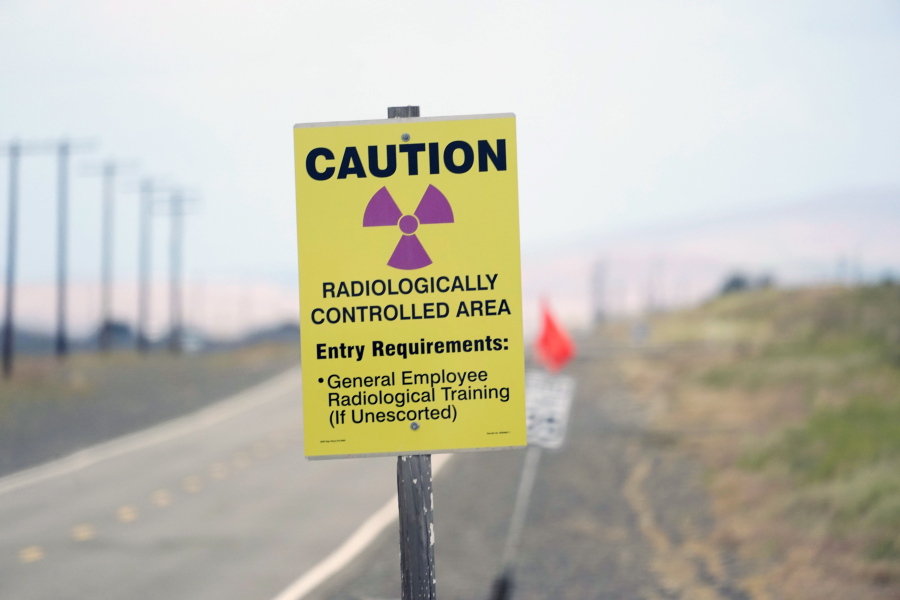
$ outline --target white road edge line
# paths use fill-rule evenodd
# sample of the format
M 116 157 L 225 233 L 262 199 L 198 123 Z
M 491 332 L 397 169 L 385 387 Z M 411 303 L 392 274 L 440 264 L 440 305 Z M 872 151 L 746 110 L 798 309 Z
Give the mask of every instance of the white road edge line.
M 375 540 L 386 527 L 398 519 L 398 499 L 396 495 L 367 519 L 342 545 L 280 593 L 272 600 L 300 600 L 328 579 L 343 569 Z M 432 468 L 432 477 L 436 476 L 439 472 L 452 458 L 453 454 L 433 455 Z
M 0 496 L 59 476 L 72 473 L 109 459 L 114 458 L 201 430 L 246 412 L 271 401 L 292 389 L 300 387 L 301 376 L 299 368 L 293 367 L 268 380 L 190 414 L 93 446 L 56 460 L 0 478 Z

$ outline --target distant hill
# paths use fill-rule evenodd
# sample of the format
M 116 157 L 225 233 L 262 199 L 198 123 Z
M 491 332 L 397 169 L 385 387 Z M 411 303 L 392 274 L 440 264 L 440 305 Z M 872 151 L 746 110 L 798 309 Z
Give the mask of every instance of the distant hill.
M 201 337 L 234 341 L 261 329 L 276 328 L 283 324 L 298 321 L 298 294 L 296 286 L 284 285 L 255 281 L 206 281 L 186 280 L 183 285 L 183 316 L 185 325 L 192 333 Z M 17 329 L 48 332 L 56 330 L 56 284 L 24 282 L 16 287 L 16 317 Z M 68 288 L 68 323 L 70 336 L 82 338 L 94 335 L 100 323 L 100 287 L 98 281 L 72 281 Z M 164 279 L 152 281 L 149 317 L 149 335 L 155 339 L 166 337 L 169 327 L 169 281 Z M 122 281 L 113 288 L 113 316 L 116 321 L 135 328 L 138 303 L 138 287 L 134 282 Z M 38 339 L 38 347 L 45 343 Z
M 242 343 L 250 345 L 260 343 L 299 343 L 300 337 L 299 323 L 285 323 L 278 326 L 259 330 L 251 333 L 242 339 Z
M 540 251 L 526 252 L 523 258 L 523 280 L 527 322 L 533 324 L 539 299 L 545 295 L 570 324 L 579 326 L 589 323 L 596 308 L 613 314 L 689 304 L 713 294 L 730 273 L 741 272 L 751 276 L 770 275 L 777 284 L 790 286 L 832 281 L 872 281 L 900 275 L 900 190 L 870 190 L 837 193 L 794 203 L 664 223 L 634 231 L 599 234 Z

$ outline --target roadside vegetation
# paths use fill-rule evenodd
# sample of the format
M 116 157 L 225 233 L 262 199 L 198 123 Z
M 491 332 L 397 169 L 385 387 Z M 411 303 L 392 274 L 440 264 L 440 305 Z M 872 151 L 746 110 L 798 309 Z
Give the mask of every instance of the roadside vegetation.
M 621 362 L 628 383 L 646 403 L 655 427 L 680 440 L 680 446 L 706 463 L 719 520 L 718 541 L 767 566 L 770 588 L 789 598 L 896 598 L 900 588 L 900 287 L 887 284 L 867 287 L 782 290 L 770 288 L 730 293 L 692 310 L 656 316 L 650 321 L 650 338 Z M 629 338 L 629 331 L 622 326 L 615 333 L 622 342 Z

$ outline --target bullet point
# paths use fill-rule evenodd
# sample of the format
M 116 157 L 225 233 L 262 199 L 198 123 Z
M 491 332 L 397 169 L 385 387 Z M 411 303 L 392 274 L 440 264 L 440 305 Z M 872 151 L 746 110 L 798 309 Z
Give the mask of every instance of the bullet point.
M 319 379 L 318 377 L 318 382 L 321 383 L 325 382 L 324 381 L 324 379 L 320 377 Z

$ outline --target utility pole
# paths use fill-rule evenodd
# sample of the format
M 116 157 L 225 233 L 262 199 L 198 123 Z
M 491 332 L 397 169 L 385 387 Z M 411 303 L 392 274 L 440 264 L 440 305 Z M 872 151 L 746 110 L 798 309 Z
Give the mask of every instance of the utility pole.
M 103 188 L 102 255 L 101 325 L 99 335 L 99 344 L 101 351 L 108 352 L 112 342 L 112 292 L 114 228 L 113 224 L 114 214 L 115 182 L 117 166 L 114 162 L 110 161 L 103 165 Z
M 57 148 L 57 325 L 55 345 L 55 350 L 57 357 L 64 357 L 68 352 L 66 325 L 67 242 L 68 212 L 68 172 L 70 152 L 70 145 L 66 142 L 61 142 Z
M 57 325 L 55 349 L 57 357 L 62 358 L 68 354 L 68 345 L 66 321 L 67 277 L 68 225 L 69 160 L 72 152 L 81 149 L 91 149 L 85 145 L 79 146 L 68 140 L 63 140 L 56 145 L 57 163 Z
M 659 257 L 654 257 L 649 261 L 647 272 L 646 303 L 646 307 L 645 311 L 648 317 L 653 315 L 663 307 L 664 301 L 661 284 L 662 280 L 663 263 Z
M 607 311 L 605 294 L 606 290 L 606 272 L 607 270 L 605 262 L 598 260 L 593 263 L 591 278 L 591 307 L 592 311 L 591 318 L 594 326 L 599 326 L 605 320 Z
M 154 183 L 152 179 L 145 179 L 141 182 L 140 189 L 139 244 L 139 278 L 138 301 L 138 317 L 136 338 L 137 350 L 142 353 L 146 353 L 149 349 L 148 327 L 149 311 L 150 274 L 151 246 L 151 222 L 153 206 Z
M 2 349 L 2 372 L 4 379 L 8 379 L 12 372 L 14 353 L 14 298 L 17 239 L 18 189 L 18 174 L 21 149 L 21 143 L 13 141 L 9 144 L 7 152 L 9 160 L 8 232 L 7 237 L 7 260 L 4 319 L 3 326 Z
M 182 191 L 173 191 L 170 196 L 171 225 L 170 236 L 170 327 L 169 349 L 172 353 L 179 354 L 183 351 L 182 290 L 181 286 L 183 225 L 183 205 L 185 200 Z
M 112 343 L 112 331 L 113 321 L 112 310 L 113 288 L 114 230 L 115 213 L 116 179 L 123 167 L 123 163 L 111 160 L 107 160 L 100 165 L 98 170 L 89 172 L 93 174 L 99 174 L 102 178 L 102 220 L 101 224 L 102 236 L 101 265 L 101 310 L 100 327 L 98 333 L 98 343 L 100 351 L 105 352 L 110 350 Z
M 68 184 L 67 180 L 69 155 L 73 148 L 73 143 L 69 141 L 55 143 L 34 143 L 24 144 L 18 141 L 8 143 L 6 151 L 9 157 L 9 194 L 6 285 L 2 348 L 2 371 L 5 379 L 11 375 L 14 359 L 15 323 L 14 314 L 15 284 L 18 228 L 19 176 L 20 160 L 22 155 L 29 153 L 33 154 L 55 152 L 58 159 L 58 204 L 61 208 L 59 215 L 58 278 L 58 323 L 56 345 L 58 355 L 61 346 L 65 351 L 65 227 Z

